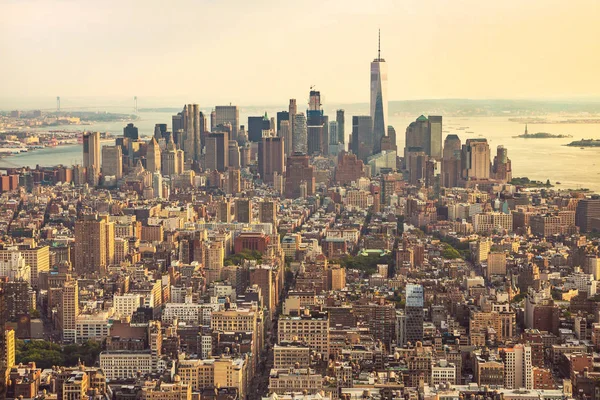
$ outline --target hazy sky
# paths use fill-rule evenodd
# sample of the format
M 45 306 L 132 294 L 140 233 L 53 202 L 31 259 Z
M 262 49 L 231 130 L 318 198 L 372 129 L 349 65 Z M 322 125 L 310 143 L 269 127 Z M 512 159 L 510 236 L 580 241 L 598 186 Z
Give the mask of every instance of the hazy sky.
M 382 55 L 389 64 L 389 100 L 437 98 L 547 98 L 589 96 L 600 97 L 600 0 L 389 0 L 302 0 L 197 0 L 193 1 L 139 0 L 58 1 L 0 0 L 0 97 L 8 98 L 57 96 L 123 97 L 131 96 L 181 99 L 207 105 L 229 102 L 246 105 L 286 103 L 289 97 L 308 97 L 309 85 L 317 85 L 327 103 L 369 102 L 369 64 L 376 55 L 377 29 L 382 30 Z

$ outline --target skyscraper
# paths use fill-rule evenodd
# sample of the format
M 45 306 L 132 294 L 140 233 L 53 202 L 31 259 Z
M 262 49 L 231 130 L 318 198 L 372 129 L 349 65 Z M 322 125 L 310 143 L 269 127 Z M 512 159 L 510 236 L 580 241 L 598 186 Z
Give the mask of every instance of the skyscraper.
M 106 266 L 110 265 L 114 260 L 114 241 L 115 237 L 114 222 L 110 222 L 108 216 L 99 216 L 96 214 L 87 214 L 75 223 L 75 253 L 74 268 L 77 273 L 82 275 L 86 274 L 103 273 Z
M 487 139 L 477 139 L 467 139 L 466 144 L 462 146 L 461 162 L 462 178 L 466 181 L 473 180 L 490 179 L 490 150 Z
M 301 113 L 299 114 L 294 114 L 293 122 L 292 135 L 292 153 L 298 153 L 307 154 L 308 149 L 307 136 L 307 126 L 305 114 Z
M 338 124 L 336 121 L 332 121 L 330 122 L 329 123 L 329 128 L 328 132 L 329 136 L 329 143 L 328 150 L 329 154 L 337 155 L 337 154 L 339 150 L 338 145 L 339 141 Z
M 508 157 L 508 150 L 503 146 L 501 145 L 497 147 L 497 154 L 494 158 L 492 168 L 493 178 L 500 181 L 505 182 L 510 182 L 512 179 L 512 170 L 511 161 Z
M 87 182 L 93 185 L 97 185 L 98 181 L 98 177 L 100 170 L 100 132 L 87 132 L 83 134 L 83 165 L 87 171 Z
M 75 278 L 74 279 L 64 282 L 62 289 L 62 299 L 58 304 L 58 324 L 63 337 L 63 341 L 70 342 L 75 342 L 77 338 L 76 320 L 79 313 L 78 289 L 78 282 Z
M 289 100 L 288 111 L 288 115 L 290 123 L 290 134 L 293 138 L 294 121 L 294 117 L 297 113 L 297 108 L 296 99 L 291 99 Z
M 328 139 L 327 134 L 328 127 L 327 124 L 327 118 L 323 115 L 323 111 L 321 107 L 321 99 L 320 92 L 312 89 L 309 94 L 309 108 L 307 111 L 307 151 L 309 155 L 316 153 L 327 154 Z
M 267 116 L 266 112 L 264 116 L 252 116 L 248 117 L 248 140 L 252 142 L 261 142 L 263 135 L 263 131 L 267 131 L 271 130 L 271 123 Z
M 0 399 L 5 399 L 7 390 L 7 380 L 5 379 L 7 375 L 7 369 L 10 368 L 7 364 L 8 359 L 6 349 L 6 332 L 5 328 L 6 322 L 6 308 L 3 289 L 0 288 L 0 327 L 3 329 L 0 329 L 0 395 Z
M 414 346 L 417 341 L 423 341 L 423 325 L 424 313 L 423 309 L 424 305 L 424 294 L 422 285 L 410 284 L 406 284 L 406 291 L 405 314 L 405 327 L 406 331 L 405 336 L 407 342 L 411 342 Z
M 454 134 L 448 134 L 444 143 L 442 162 L 441 167 L 442 171 L 441 183 L 443 187 L 454 187 L 458 186 L 461 173 L 461 142 L 459 137 Z
M 189 104 L 184 107 L 183 113 L 184 137 L 182 141 L 180 140 L 183 144 L 182 148 L 184 151 L 184 156 L 186 160 L 193 161 L 199 161 L 201 154 L 201 136 L 200 113 L 198 104 Z
M 345 143 L 345 112 L 343 109 L 339 109 L 336 113 L 336 121 L 338 125 L 338 129 L 339 143 Z
M 166 138 L 167 134 L 167 124 L 159 123 L 158 122 L 155 126 L 154 137 L 156 138 L 157 142 L 158 140 Z
M 410 152 L 418 152 L 422 151 L 431 158 L 438 160 L 442 158 L 442 116 L 431 116 L 427 117 L 421 115 L 407 127 L 405 135 L 405 142 L 404 157 L 408 160 Z
M 580 228 L 581 232 L 587 233 L 592 231 L 595 226 L 600 226 L 600 197 L 594 196 L 591 198 L 583 199 L 579 200 L 576 210 L 575 222 L 576 226 Z
M 284 120 L 281 123 L 279 131 L 278 136 L 282 138 L 284 142 L 284 151 L 286 159 L 292 152 L 292 147 L 293 143 L 291 131 L 290 121 Z
M 183 151 L 176 148 L 173 140 L 168 140 L 166 149 L 161 154 L 161 169 L 162 175 L 168 176 L 181 174 L 183 171 L 182 165 L 184 164 L 183 159 L 184 158 Z
M 428 116 L 429 126 L 429 147 L 426 151 L 429 156 L 438 160 L 442 159 L 442 116 Z
M 366 163 L 367 159 L 373 154 L 373 142 L 374 138 L 372 132 L 372 118 L 369 116 L 353 116 L 352 121 L 352 141 L 351 145 L 352 151 L 361 160 Z
M 281 128 L 281 122 L 284 121 L 289 121 L 289 111 L 279 111 L 281 112 L 277 112 L 277 116 L 276 129 L 277 134 L 279 135 L 279 132 Z
M 273 183 L 273 179 L 274 173 L 278 173 L 279 175 L 283 175 L 285 171 L 284 139 L 279 137 L 264 137 L 259 144 L 258 151 L 258 166 L 261 177 L 265 183 Z
M 315 180 L 313 167 L 309 162 L 309 156 L 303 153 L 293 153 L 288 159 L 286 165 L 286 170 L 285 193 L 286 198 L 294 199 L 301 196 L 301 187 L 303 183 L 306 188 L 306 195 L 310 196 L 310 195 L 314 194 L 316 183 L 315 185 Z
M 123 170 L 123 165 L 122 150 L 121 146 L 102 146 L 102 172 L 104 176 L 114 176 L 117 180 L 122 178 Z
M 221 172 L 225 171 L 229 164 L 228 156 L 229 156 L 229 136 L 228 132 L 215 132 L 208 135 L 206 139 L 205 169 L 215 170 Z
M 242 223 L 252 223 L 253 217 L 253 202 L 249 199 L 245 199 L 239 198 L 235 200 L 235 221 Z
M 379 35 L 378 50 L 378 57 L 371 62 L 370 87 L 370 114 L 372 122 L 373 146 L 373 154 L 380 153 L 380 148 L 381 138 L 385 135 L 387 126 L 388 116 L 387 85 L 387 66 L 384 59 L 381 58 L 380 47 L 380 37 Z
M 128 123 L 126 127 L 124 127 L 123 132 L 123 136 L 131 140 L 138 140 L 139 138 L 138 128 L 133 125 L 135 124 L 131 123 Z
M 230 124 L 232 128 L 231 136 L 230 139 L 237 140 L 240 125 L 239 114 L 239 110 L 238 106 L 228 105 L 230 106 L 216 106 L 215 111 L 215 126 L 221 125 Z
M 147 148 L 146 159 L 146 168 L 149 172 L 153 173 L 161 171 L 161 153 L 159 145 L 155 137 L 153 137 L 148 144 Z

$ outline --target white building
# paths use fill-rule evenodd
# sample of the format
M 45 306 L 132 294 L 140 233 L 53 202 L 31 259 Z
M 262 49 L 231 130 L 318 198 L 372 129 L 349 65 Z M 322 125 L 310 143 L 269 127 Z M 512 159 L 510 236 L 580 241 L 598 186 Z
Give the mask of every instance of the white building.
M 504 355 L 505 373 L 505 382 L 504 387 L 508 389 L 533 389 L 532 351 L 530 346 L 518 344 L 511 348 L 506 348 L 502 349 L 502 354 Z
M 202 304 L 186 303 L 166 303 L 163 311 L 162 318 L 162 322 L 166 324 L 172 324 L 175 318 L 179 322 L 184 322 L 190 324 L 199 324 L 202 314 Z
M 448 361 L 443 359 L 436 364 L 432 364 L 432 377 L 431 384 L 434 385 L 449 383 L 454 385 L 456 382 L 456 368 L 455 364 L 446 362 Z
M 113 311 L 111 308 L 109 311 L 97 312 L 90 314 L 79 314 L 76 318 L 76 328 L 77 334 L 76 338 L 77 342 L 84 342 L 88 340 L 94 340 L 100 342 L 108 337 L 112 323 Z
M 142 375 L 147 374 L 152 372 L 152 356 L 150 351 L 139 352 L 117 351 L 107 351 L 100 353 L 100 367 L 103 371 L 107 380 L 112 380 L 136 377 L 139 371 Z
M 20 251 L 15 248 L 9 251 L 3 252 L 0 258 L 0 277 L 6 277 L 11 281 L 23 280 L 31 283 L 31 267 L 25 263 L 25 259 Z
M 127 293 L 123 295 L 115 295 L 113 298 L 113 304 L 116 316 L 131 316 L 142 304 L 142 296 L 138 294 L 131 293 Z

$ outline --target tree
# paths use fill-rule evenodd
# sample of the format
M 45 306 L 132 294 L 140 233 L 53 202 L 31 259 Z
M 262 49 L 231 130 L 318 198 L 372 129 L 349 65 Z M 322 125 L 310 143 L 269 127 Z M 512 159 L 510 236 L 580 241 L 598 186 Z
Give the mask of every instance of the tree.
M 459 251 L 449 244 L 445 243 L 447 244 L 444 244 L 444 249 L 442 252 L 442 258 L 447 259 L 451 260 L 461 258 L 461 255 Z

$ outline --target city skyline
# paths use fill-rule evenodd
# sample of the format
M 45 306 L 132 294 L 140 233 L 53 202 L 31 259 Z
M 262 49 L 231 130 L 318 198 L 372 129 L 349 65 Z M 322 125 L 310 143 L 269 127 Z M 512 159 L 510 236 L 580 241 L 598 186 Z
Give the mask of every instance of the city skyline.
M 368 5 L 358 2 L 324 2 L 316 16 L 307 12 L 312 6 L 292 9 L 294 17 L 288 24 L 275 18 L 268 29 L 255 27 L 245 15 L 272 16 L 289 12 L 289 6 L 270 2 L 232 7 L 215 3 L 185 4 L 169 8 L 152 1 L 139 8 L 139 3 L 90 5 L 75 10 L 67 3 L 8 2 L 1 6 L 9 17 L 1 29 L 12 42 L 1 42 L 1 48 L 8 58 L 20 61 L 5 65 L 6 73 L 13 77 L 6 86 L 3 97 L 84 96 L 119 97 L 123 96 L 192 98 L 200 104 L 272 104 L 280 102 L 312 85 L 327 94 L 324 103 L 366 102 L 365 64 L 374 57 L 378 29 L 382 30 L 382 46 L 389 64 L 391 100 L 438 98 L 579 98 L 598 96 L 600 83 L 594 77 L 600 61 L 596 52 L 590 50 L 596 48 L 598 6 L 594 1 L 582 0 L 568 5 L 560 2 L 506 2 L 502 4 L 482 4 L 470 1 L 459 7 L 439 2 L 405 5 L 384 1 Z M 226 11 L 238 22 L 216 38 L 210 36 L 217 16 Z M 164 29 L 151 29 L 146 17 L 164 13 Z M 187 6 L 190 14 L 202 15 L 198 21 L 181 16 L 180 9 Z M 196 70 L 195 78 L 178 72 L 183 65 Z M 127 24 L 111 20 L 115 7 Z M 267 82 L 277 82 L 272 91 L 261 90 Z M 258 47 L 273 57 L 258 57 Z M 234 83 L 222 81 L 225 76 L 237 77 Z M 272 29 L 284 30 L 282 35 L 269 35 Z M 199 43 L 197 52 L 189 51 L 191 43 Z M 314 39 L 323 42 L 315 51 L 312 45 Z M 40 57 L 45 60 L 43 70 L 38 66 Z M 209 53 L 216 62 L 205 62 Z M 319 58 L 319 68 L 315 69 L 314 58 Z M 30 18 L 9 18 L 13 14 Z M 94 61 L 78 64 L 81 59 Z M 37 51 L 23 51 L 29 46 Z M 233 58 L 243 62 L 227 62 Z M 361 82 L 354 86 L 346 82 Z

